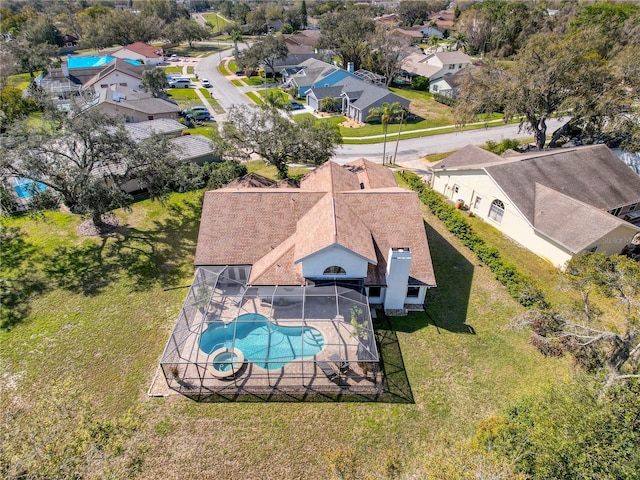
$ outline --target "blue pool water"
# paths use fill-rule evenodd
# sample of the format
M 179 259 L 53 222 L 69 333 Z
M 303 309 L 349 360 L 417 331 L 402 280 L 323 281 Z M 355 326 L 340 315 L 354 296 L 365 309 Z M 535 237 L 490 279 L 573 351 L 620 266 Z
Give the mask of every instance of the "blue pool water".
M 32 197 L 31 186 L 34 182 L 28 179 L 19 179 L 14 188 L 17 195 L 21 198 L 28 198 Z M 43 191 L 47 188 L 42 183 L 36 183 L 36 191 Z
M 263 315 L 250 313 L 242 315 L 235 320 L 226 325 L 215 323 L 211 323 L 201 335 L 200 342 L 200 349 L 208 354 L 222 347 L 234 347 L 240 350 L 244 355 L 245 359 L 263 368 L 272 370 L 279 369 L 295 359 L 314 355 L 321 351 L 324 345 L 324 337 L 317 329 L 309 327 L 276 325 L 270 322 Z M 232 344 L 235 329 L 235 345 Z

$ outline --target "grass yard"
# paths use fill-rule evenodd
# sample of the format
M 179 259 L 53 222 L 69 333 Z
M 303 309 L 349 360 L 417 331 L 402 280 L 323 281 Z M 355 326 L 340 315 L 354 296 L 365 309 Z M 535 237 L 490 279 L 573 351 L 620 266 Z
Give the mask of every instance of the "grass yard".
M 167 66 L 163 68 L 166 74 L 182 74 L 182 67 L 180 66 Z
M 215 13 L 207 13 L 202 15 L 205 20 L 214 33 L 216 33 L 224 31 L 226 26 L 230 24 L 230 22 L 220 15 Z
M 232 74 L 232 72 L 225 66 L 225 62 L 223 61 L 218 65 L 218 69 L 220 73 L 224 76 L 228 76 Z M 239 86 L 235 84 L 235 83 L 233 84 L 237 86 Z
M 257 94 L 254 92 L 245 92 L 245 93 L 255 104 L 260 105 L 264 103 L 261 96 Z
M 84 413 L 74 391 L 92 405 L 90 420 L 137 426 L 115 458 L 130 458 L 142 479 L 179 479 L 214 476 L 237 479 L 336 478 L 336 470 L 346 468 L 353 478 L 392 478 L 389 469 L 395 467 L 399 478 L 439 478 L 432 459 L 450 455 L 448 450 L 474 433 L 478 421 L 497 412 L 516 399 L 568 375 L 568 360 L 542 357 L 528 342 L 528 334 L 508 328 L 510 319 L 523 311 L 489 272 L 424 208 L 438 288 L 429 293 L 428 315 L 417 313 L 391 320 L 392 332 L 381 318 L 378 335 L 388 340 L 381 350 L 403 381 L 399 386 L 404 396 L 388 403 L 275 402 L 195 403 L 182 397 L 148 398 L 146 393 L 191 281 L 202 191 L 171 195 L 164 206 L 147 200 L 136 203 L 130 211 L 117 210 L 120 227 L 106 238 L 81 237 L 76 233 L 79 217 L 53 212 L 36 218 L 24 216 L 4 220 L 5 224 L 22 232 L 14 241 L 1 243 L 2 253 L 13 260 L 11 275 L 38 278 L 43 287 L 22 298 L 29 314 L 10 330 L 0 331 L 0 416 L 15 423 L 6 433 L 32 428 L 34 435 L 14 435 L 14 441 L 25 442 L 25 449 L 44 448 L 55 435 L 60 446 L 72 440 L 78 424 L 75 410 Z M 70 402 L 67 410 L 57 411 L 56 422 L 20 423 L 21 416 L 7 417 L 17 404 L 22 416 L 55 399 L 55 391 L 62 392 Z M 94 458 L 94 478 L 104 478 L 118 462 L 102 465 Z M 275 169 L 260 162 L 251 162 L 248 170 L 273 176 Z M 532 258 L 518 255 L 519 267 L 526 271 L 540 268 Z M 104 430 L 101 434 L 111 439 L 117 430 Z
M 168 97 L 172 100 L 177 102 L 180 109 L 184 109 L 188 108 L 192 106 L 202 105 L 202 101 L 198 96 L 195 90 L 191 88 L 177 88 L 171 89 L 166 89 Z
M 31 77 L 29 73 L 26 73 L 10 75 L 7 79 L 7 85 L 24 90 L 30 85 L 33 79 L 38 76 L 42 72 L 38 71 L 34 73 L 34 77 Z
M 244 85 L 244 84 L 241 80 L 235 79 L 231 80 L 231 82 L 234 86 L 239 87 L 245 86 Z

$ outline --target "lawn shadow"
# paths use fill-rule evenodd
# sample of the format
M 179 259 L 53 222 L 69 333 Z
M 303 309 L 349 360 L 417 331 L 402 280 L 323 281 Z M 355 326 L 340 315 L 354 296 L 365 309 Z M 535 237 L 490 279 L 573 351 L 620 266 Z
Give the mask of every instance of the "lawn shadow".
M 437 283 L 437 288 L 429 290 L 425 304 L 426 318 L 428 323 L 450 332 L 475 334 L 474 328 L 466 323 L 468 306 L 470 299 L 471 285 L 475 266 L 430 225 L 425 221 L 425 227 L 429 241 L 432 260 Z
M 171 285 L 183 277 L 180 269 L 184 264 L 185 257 L 191 256 L 195 249 L 201 211 L 201 205 L 199 201 L 183 202 L 179 204 L 169 204 L 165 207 L 172 213 L 166 219 L 154 221 L 152 228 L 142 230 L 124 224 L 95 242 L 86 242 L 82 245 L 58 247 L 53 254 L 41 256 L 44 274 L 60 288 L 90 296 L 100 294 L 104 288 L 123 276 L 127 278 L 135 291 L 145 290 L 154 285 Z
M 9 330 L 24 320 L 30 312 L 30 304 L 29 299 L 33 296 L 44 292 L 47 287 L 34 263 L 36 248 L 25 240 L 25 235 L 20 229 L 13 227 L 7 227 L 0 222 L 0 329 Z

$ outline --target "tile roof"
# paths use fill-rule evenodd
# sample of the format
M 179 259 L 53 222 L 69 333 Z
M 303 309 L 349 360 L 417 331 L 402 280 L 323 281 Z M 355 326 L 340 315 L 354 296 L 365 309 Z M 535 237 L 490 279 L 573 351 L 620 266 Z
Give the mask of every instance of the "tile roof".
M 195 260 L 196 265 L 253 265 L 249 283 L 258 285 L 285 284 L 299 284 L 304 281 L 301 274 L 300 260 L 328 248 L 344 248 L 366 259 L 370 263 L 366 281 L 376 285 L 385 285 L 386 257 L 390 248 L 400 245 L 411 247 L 413 258 L 409 283 L 416 284 L 436 285 L 419 202 L 416 193 L 397 187 L 392 174 L 385 168 L 362 158 L 343 167 L 329 161 L 303 178 L 299 189 L 251 188 L 235 187 L 206 192 Z

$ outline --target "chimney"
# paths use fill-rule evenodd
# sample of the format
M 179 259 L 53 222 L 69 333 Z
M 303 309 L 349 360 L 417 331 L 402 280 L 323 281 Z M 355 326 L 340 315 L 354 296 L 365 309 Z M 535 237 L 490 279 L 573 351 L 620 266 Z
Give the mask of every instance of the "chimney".
M 390 248 L 387 263 L 386 279 L 387 287 L 384 302 L 384 306 L 385 310 L 396 310 L 403 309 L 406 297 L 412 257 L 411 250 L 407 247 L 401 248 Z
M 348 62 L 347 65 L 347 71 L 351 73 L 354 73 L 354 66 L 353 62 Z
M 68 78 L 69 76 L 68 63 L 66 62 L 62 62 L 61 65 L 61 69 L 64 76 Z

